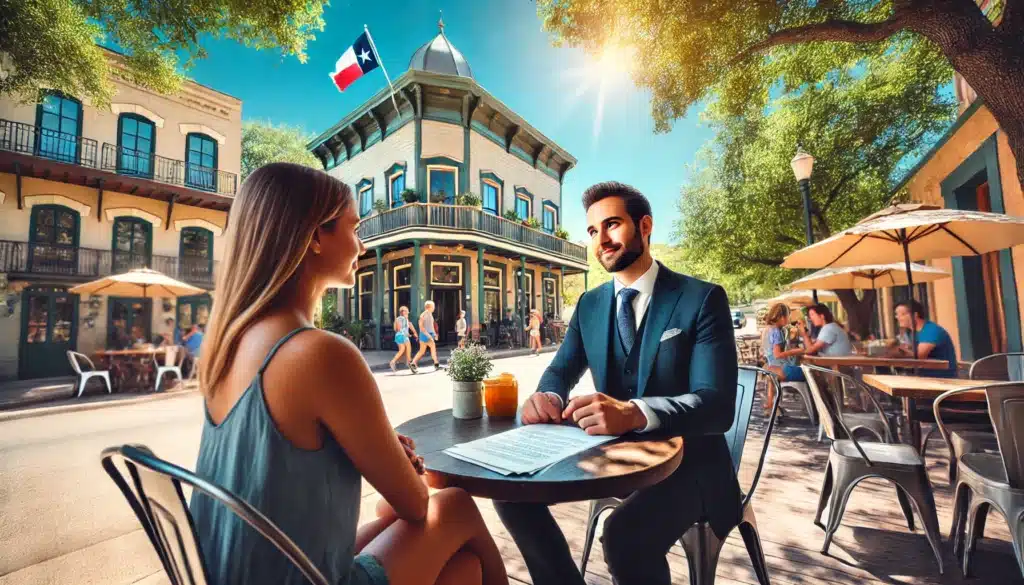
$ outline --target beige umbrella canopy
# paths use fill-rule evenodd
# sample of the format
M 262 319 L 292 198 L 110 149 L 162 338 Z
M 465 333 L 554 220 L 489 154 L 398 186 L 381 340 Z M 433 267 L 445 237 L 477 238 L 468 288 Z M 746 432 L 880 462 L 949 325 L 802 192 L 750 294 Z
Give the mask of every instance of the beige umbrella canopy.
M 908 262 L 950 257 L 979 255 L 1008 248 L 1024 242 L 1024 218 L 985 212 L 937 208 L 919 204 L 892 206 L 868 217 L 852 227 L 791 254 L 784 261 L 782 266 L 788 268 L 833 268 L 892 262 Z
M 893 263 L 891 264 L 867 265 L 842 268 L 827 268 L 792 282 L 789 286 L 795 289 L 827 289 L 831 290 L 887 288 L 909 284 L 904 263 Z M 920 264 L 912 264 L 911 269 L 914 282 L 919 283 L 929 282 L 950 277 L 949 273 L 940 269 Z
M 811 290 L 793 290 L 764 301 L 768 304 L 784 303 L 788 306 L 809 306 L 814 304 L 813 295 Z M 825 291 L 818 291 L 818 302 L 838 302 L 838 296 L 831 292 Z
M 151 298 L 171 298 L 190 295 L 203 294 L 204 290 L 173 279 L 157 271 L 149 269 L 135 269 L 122 274 L 107 277 L 71 288 L 70 292 L 74 294 L 106 295 L 115 296 Z

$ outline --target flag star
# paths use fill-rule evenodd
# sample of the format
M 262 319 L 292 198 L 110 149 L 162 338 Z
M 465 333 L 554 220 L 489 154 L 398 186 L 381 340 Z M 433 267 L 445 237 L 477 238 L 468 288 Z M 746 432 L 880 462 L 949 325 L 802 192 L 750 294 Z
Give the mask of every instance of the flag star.
M 359 55 L 358 55 L 361 61 L 364 63 L 369 60 L 370 60 L 370 54 L 364 47 L 362 51 Z

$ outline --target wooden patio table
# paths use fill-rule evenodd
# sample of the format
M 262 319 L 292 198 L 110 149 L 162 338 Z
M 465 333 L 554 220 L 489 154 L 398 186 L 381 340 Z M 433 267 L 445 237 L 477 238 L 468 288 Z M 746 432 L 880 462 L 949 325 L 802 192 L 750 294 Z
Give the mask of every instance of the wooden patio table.
M 417 453 L 424 458 L 427 484 L 432 488 L 460 487 L 475 496 L 494 500 L 551 504 L 611 497 L 624 497 L 639 489 L 651 486 L 665 479 L 678 468 L 683 456 L 683 438 L 660 436 L 655 433 L 640 435 L 628 435 L 572 456 L 537 474 L 505 476 L 476 465 L 453 458 L 443 452 L 446 448 L 509 430 L 519 426 L 514 418 L 490 418 L 486 416 L 472 420 L 454 419 L 450 409 L 421 416 L 399 426 L 396 430 L 414 440 Z
M 921 430 L 917 400 L 933 400 L 946 391 L 957 389 L 991 385 L 1001 383 L 993 380 L 971 380 L 951 378 L 939 378 L 919 376 L 898 375 L 864 374 L 862 379 L 864 383 L 895 398 L 899 398 L 902 403 L 904 417 L 908 425 L 913 446 L 917 449 L 921 448 Z M 960 394 L 950 397 L 949 401 L 985 402 L 986 396 L 985 391 L 979 390 Z
M 95 356 L 104 362 L 114 375 L 113 385 L 119 390 L 126 389 L 131 386 L 128 380 L 129 368 L 115 365 L 117 361 L 133 362 L 137 359 L 151 358 L 155 360 L 157 355 L 163 355 L 167 349 L 163 347 L 152 347 L 150 348 L 115 350 L 105 350 L 94 352 Z M 137 378 L 137 387 L 142 387 L 140 374 Z
M 818 366 L 837 370 L 842 367 L 884 367 L 933 370 L 942 370 L 949 367 L 949 362 L 945 360 L 904 358 L 900 357 L 892 357 L 856 355 L 828 357 L 824 356 L 808 355 L 801 358 L 805 362 Z

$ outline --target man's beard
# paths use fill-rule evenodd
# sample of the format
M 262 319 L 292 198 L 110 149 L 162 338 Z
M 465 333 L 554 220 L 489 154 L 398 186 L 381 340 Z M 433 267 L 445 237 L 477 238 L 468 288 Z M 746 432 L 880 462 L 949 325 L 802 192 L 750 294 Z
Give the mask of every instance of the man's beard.
M 609 257 L 599 251 L 598 256 L 599 263 L 610 273 L 617 273 L 631 266 L 644 252 L 644 244 L 642 234 L 636 233 L 632 239 L 621 249 Z

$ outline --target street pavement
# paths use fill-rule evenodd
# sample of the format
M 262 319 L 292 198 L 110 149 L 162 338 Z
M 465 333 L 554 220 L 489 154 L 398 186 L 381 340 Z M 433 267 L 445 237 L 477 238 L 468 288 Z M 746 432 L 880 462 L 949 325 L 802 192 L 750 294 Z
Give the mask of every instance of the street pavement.
M 156 557 L 126 502 L 98 463 L 101 450 L 112 445 L 139 443 L 149 446 L 158 456 L 189 469 L 194 467 L 203 420 L 201 395 L 193 393 L 170 399 L 78 412 L 69 412 L 0 422 L 0 585 L 74 584 L 79 585 L 116 585 L 165 583 Z M 390 420 L 396 426 L 416 416 L 451 407 L 451 383 L 447 375 L 427 366 L 415 377 L 408 372 L 375 374 Z M 521 400 L 533 391 L 552 354 L 495 360 L 494 373 L 511 372 L 519 379 Z M 377 496 L 364 481 L 363 500 L 363 521 L 370 519 Z M 594 391 L 590 377 L 585 375 L 576 393 Z

